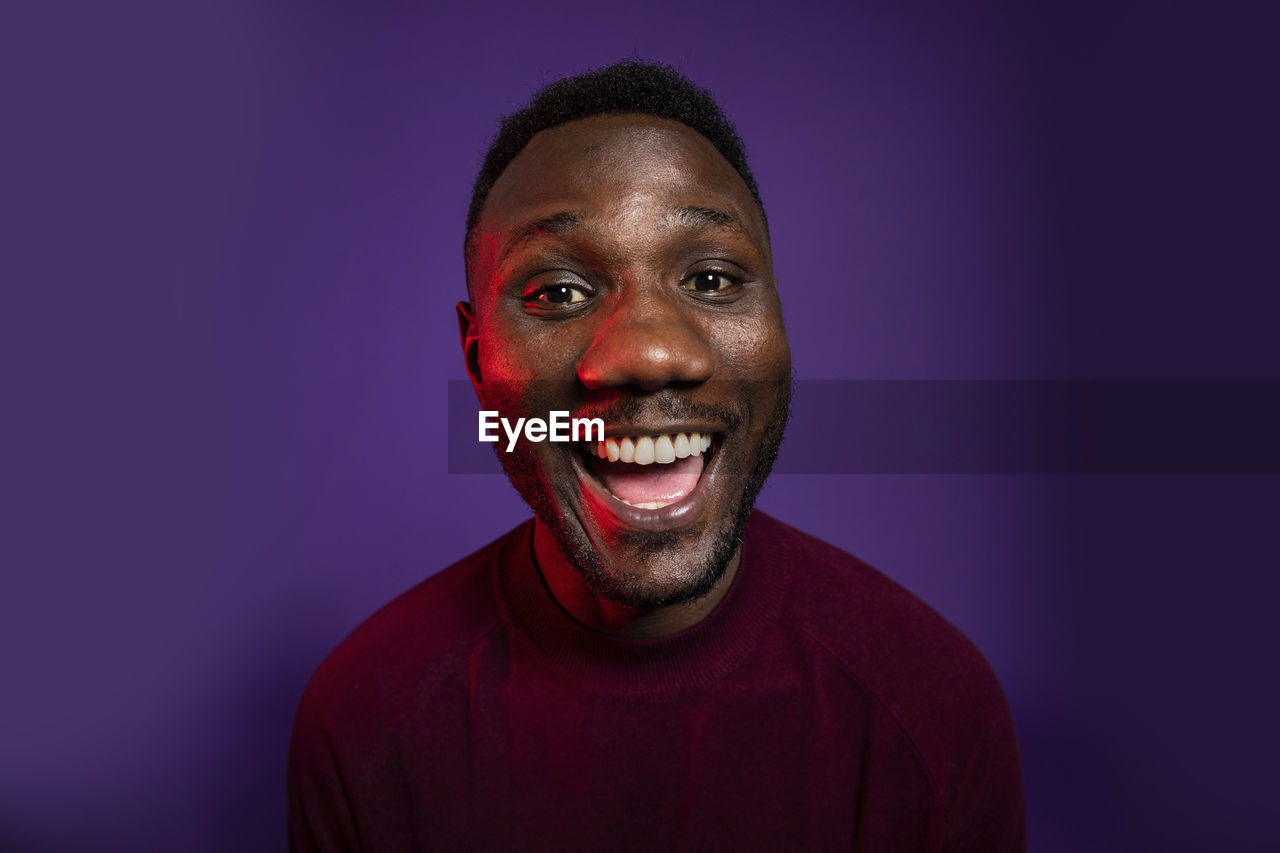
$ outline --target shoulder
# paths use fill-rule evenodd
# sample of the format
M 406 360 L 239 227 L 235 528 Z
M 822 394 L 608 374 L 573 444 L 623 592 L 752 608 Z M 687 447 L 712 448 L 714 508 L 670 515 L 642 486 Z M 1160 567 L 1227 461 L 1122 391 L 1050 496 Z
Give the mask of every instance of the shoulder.
M 398 785 L 392 772 L 408 743 L 422 750 L 434 738 L 448 738 L 461 704 L 447 702 L 447 684 L 464 680 L 471 650 L 494 634 L 502 623 L 494 592 L 495 567 L 527 541 L 527 524 L 423 581 L 376 612 L 352 632 L 320 665 L 304 692 L 293 727 L 288 759 L 288 781 L 291 843 L 295 849 L 357 849 L 361 844 L 354 814 L 359 799 L 365 808 L 390 808 L 386 802 L 408 789 Z
M 753 553 L 771 561 L 788 562 L 792 581 L 784 611 L 786 617 L 829 651 L 832 657 L 891 705 L 907 704 L 915 700 L 936 701 L 939 689 L 960 692 L 1000 690 L 988 663 L 972 642 L 921 599 L 864 561 L 834 546 L 759 512 L 754 515 L 751 528 Z
M 999 776 L 1007 797 L 1020 790 L 1020 771 L 1012 719 L 1005 697 L 991 666 L 973 643 L 925 602 L 865 562 L 831 545 L 758 512 L 752 519 L 750 546 L 764 559 L 788 563 L 792 580 L 783 616 L 825 651 L 830 661 L 863 686 L 896 722 L 915 749 L 942 798 L 955 804 L 973 777 Z
M 470 649 L 502 624 L 494 592 L 494 568 L 520 539 L 524 525 L 424 580 L 371 615 L 326 657 L 310 680 L 299 708 L 298 721 L 320 723 L 326 728 L 341 727 L 353 717 L 381 713 L 394 715 L 405 706 L 425 701 L 444 680 L 464 669 Z
M 915 660 L 914 652 L 945 653 L 949 670 L 957 663 L 985 666 L 985 662 L 968 639 L 921 599 L 864 561 L 830 544 L 758 511 L 752 517 L 749 542 L 753 554 L 775 562 L 787 563 L 792 580 L 786 608 L 788 618 L 807 629 L 845 663 L 861 671 L 885 656 L 901 656 L 916 664 L 927 666 L 927 660 Z

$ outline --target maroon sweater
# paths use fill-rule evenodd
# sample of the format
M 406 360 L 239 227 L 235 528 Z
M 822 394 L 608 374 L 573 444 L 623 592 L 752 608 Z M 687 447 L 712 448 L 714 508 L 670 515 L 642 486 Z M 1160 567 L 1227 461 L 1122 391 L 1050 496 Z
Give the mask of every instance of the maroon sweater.
M 365 622 L 324 661 L 305 693 L 294 730 L 289 766 L 291 843 L 295 851 L 556 850 L 739 850 L 1012 851 L 1025 849 L 1019 758 L 1010 713 L 990 666 L 968 640 L 918 599 L 858 559 L 758 512 L 747 527 L 741 567 L 725 599 L 703 623 L 670 638 L 629 642 L 587 630 L 566 616 L 546 589 L 533 559 L 530 522 L 410 590 Z

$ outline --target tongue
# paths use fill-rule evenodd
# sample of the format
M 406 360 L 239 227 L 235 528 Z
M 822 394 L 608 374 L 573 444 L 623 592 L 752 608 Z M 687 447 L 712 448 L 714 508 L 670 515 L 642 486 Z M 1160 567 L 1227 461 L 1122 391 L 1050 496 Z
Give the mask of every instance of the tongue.
M 704 457 L 700 455 L 686 457 L 667 464 L 638 465 L 633 463 L 611 462 L 597 458 L 592 459 L 595 473 L 608 490 L 616 496 L 632 504 L 655 502 L 673 503 L 688 495 L 695 487 L 702 472 Z

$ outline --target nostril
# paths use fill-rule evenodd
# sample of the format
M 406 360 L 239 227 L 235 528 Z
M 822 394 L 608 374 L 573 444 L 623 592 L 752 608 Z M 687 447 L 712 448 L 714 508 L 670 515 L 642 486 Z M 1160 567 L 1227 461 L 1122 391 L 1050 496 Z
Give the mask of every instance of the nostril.
M 620 334 L 609 340 L 596 339 L 579 360 L 578 376 L 590 389 L 632 385 L 649 392 L 673 385 L 694 385 L 710 380 L 714 367 L 714 359 L 708 342 L 700 335 L 692 335 L 686 330 L 669 327 L 658 330 L 651 330 L 643 337 L 634 333 Z

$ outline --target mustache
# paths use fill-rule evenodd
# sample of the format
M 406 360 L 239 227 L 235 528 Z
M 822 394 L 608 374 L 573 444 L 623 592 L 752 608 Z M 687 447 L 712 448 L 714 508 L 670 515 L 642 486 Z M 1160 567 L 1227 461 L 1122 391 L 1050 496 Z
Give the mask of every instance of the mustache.
M 725 407 L 692 400 L 673 391 L 662 391 L 641 396 L 619 396 L 607 401 L 585 404 L 573 413 L 574 417 L 603 419 L 606 423 L 623 424 L 659 420 L 684 421 L 702 421 L 721 424 L 728 430 L 737 429 L 743 422 L 742 414 Z
M 790 381 L 773 380 L 749 380 L 731 383 L 717 382 L 669 386 L 649 391 L 630 386 L 590 390 L 573 380 L 487 381 L 481 394 L 483 408 L 497 411 L 504 417 L 521 416 L 547 418 L 551 411 L 569 411 L 571 418 L 599 418 L 610 424 L 625 425 L 661 422 L 702 422 L 730 431 L 742 428 L 751 420 L 752 412 L 743 409 L 743 404 L 760 397 L 761 385 L 768 389 L 767 396 L 782 402 L 784 408 L 789 397 Z

